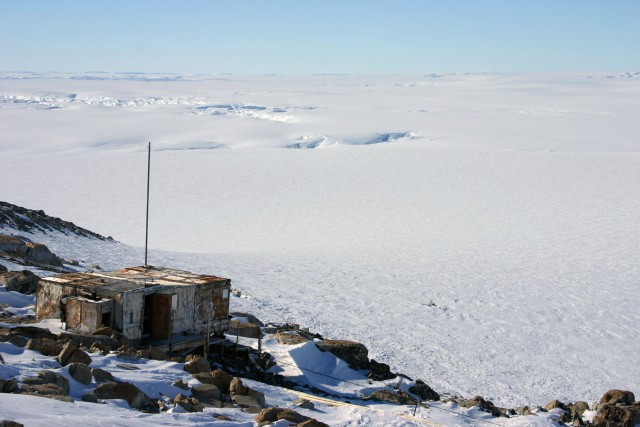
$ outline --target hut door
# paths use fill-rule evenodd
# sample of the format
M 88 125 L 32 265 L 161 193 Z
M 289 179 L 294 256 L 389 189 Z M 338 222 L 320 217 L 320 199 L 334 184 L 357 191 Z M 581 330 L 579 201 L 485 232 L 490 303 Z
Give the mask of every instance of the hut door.
M 147 295 L 145 299 L 145 310 L 149 314 L 148 323 L 151 339 L 169 339 L 171 332 L 171 295 L 155 294 Z

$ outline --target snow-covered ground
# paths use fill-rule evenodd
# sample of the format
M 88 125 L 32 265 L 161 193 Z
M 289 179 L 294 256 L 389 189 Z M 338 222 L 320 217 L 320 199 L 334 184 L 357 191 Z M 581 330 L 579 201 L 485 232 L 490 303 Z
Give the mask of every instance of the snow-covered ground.
M 253 312 L 264 321 L 295 321 L 328 337 L 358 340 L 369 346 L 371 356 L 415 378 L 421 378 L 438 391 L 483 396 L 501 405 L 544 404 L 551 400 L 596 400 L 610 387 L 640 391 L 640 368 L 633 357 L 640 352 L 640 302 L 637 290 L 640 279 L 640 76 L 634 72 L 614 75 L 512 75 L 241 77 L 106 75 L 86 76 L 7 74 L 0 81 L 0 200 L 44 211 L 135 247 L 109 243 L 72 245 L 55 238 L 48 243 L 61 256 L 88 259 L 107 269 L 142 263 L 146 181 L 146 141 L 153 141 L 150 228 L 150 263 L 226 276 L 248 297 L 234 300 L 238 310 Z

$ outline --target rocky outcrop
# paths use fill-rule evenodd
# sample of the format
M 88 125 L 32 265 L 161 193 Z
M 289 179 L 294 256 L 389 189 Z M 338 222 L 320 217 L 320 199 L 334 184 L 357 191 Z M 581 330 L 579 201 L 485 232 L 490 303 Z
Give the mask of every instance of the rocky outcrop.
M 27 248 L 25 255 L 24 253 L 24 258 L 35 263 L 59 267 L 63 266 L 62 260 L 50 251 L 47 246 L 37 243 L 29 242 L 26 244 Z
M 0 272 L 0 285 L 4 285 L 7 291 L 12 291 L 30 295 L 36 293 L 40 278 L 29 270 L 24 270 L 20 272 L 17 271 L 9 272 L 10 271 Z
M 325 340 L 315 344 L 321 351 L 328 351 L 347 362 L 354 370 L 369 369 L 368 349 L 363 344 L 356 342 L 344 340 Z
M 41 231 L 45 232 L 57 230 L 67 234 L 75 234 L 84 237 L 89 237 L 104 240 L 113 240 L 109 237 L 105 237 L 80 227 L 70 222 L 46 215 L 44 211 L 40 210 L 34 210 L 25 208 L 5 202 L 0 202 L 0 225 L 4 225 L 21 231 L 32 232 Z

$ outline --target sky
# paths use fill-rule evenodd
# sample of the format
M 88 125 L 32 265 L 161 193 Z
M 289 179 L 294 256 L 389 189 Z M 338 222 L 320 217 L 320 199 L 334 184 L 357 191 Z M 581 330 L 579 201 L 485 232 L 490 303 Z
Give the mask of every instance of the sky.
M 297 75 L 332 73 L 374 74 L 455 72 L 587 72 L 636 71 L 640 69 L 640 0 L 326 0 L 322 1 L 286 0 L 0 0 L 0 15 L 4 32 L 0 40 L 0 71 L 46 71 L 79 72 L 88 71 L 177 73 L 184 74 L 274 74 Z

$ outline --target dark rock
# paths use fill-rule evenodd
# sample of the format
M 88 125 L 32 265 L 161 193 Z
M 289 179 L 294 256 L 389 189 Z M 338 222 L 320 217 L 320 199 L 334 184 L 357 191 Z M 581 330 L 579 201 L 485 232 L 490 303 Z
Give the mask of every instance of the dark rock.
M 618 406 L 606 403 L 602 407 L 593 420 L 593 427 L 633 427 L 640 424 L 640 405 Z
M 232 400 L 241 405 L 241 406 L 262 407 L 266 405 L 264 394 L 258 391 L 254 390 L 249 387 L 245 386 L 242 382 L 240 378 L 234 377 L 230 384 L 230 388 L 229 389 Z M 249 397 L 254 400 L 256 404 L 253 404 L 251 400 L 245 399 L 243 397 Z
M 157 348 L 152 347 L 149 351 L 149 359 L 154 360 L 166 360 L 167 356 L 166 352 Z
M 95 394 L 92 392 L 90 392 L 86 394 L 82 396 L 81 395 L 81 400 L 85 402 L 94 403 L 99 403 L 99 401 Z
M 635 397 L 633 393 L 629 391 L 613 389 L 606 392 L 602 397 L 600 401 L 601 405 L 607 403 L 613 405 L 619 404 L 628 405 L 635 403 Z
M 0 427 L 24 427 L 24 425 L 15 421 L 9 420 L 0 420 Z
M 351 341 L 341 340 L 325 340 L 322 342 L 317 342 L 316 345 L 321 351 L 328 351 L 347 362 L 352 368 L 357 370 L 369 368 L 368 350 L 363 344 Z
M 97 341 L 104 345 L 108 347 L 111 351 L 115 350 L 118 346 L 118 342 L 114 339 L 108 336 L 100 335 L 90 335 L 73 333 L 63 332 L 56 337 L 60 341 L 71 341 L 78 347 L 83 346 L 87 348 L 91 348 Z
M 114 378 L 112 374 L 111 373 L 100 368 L 92 368 L 91 371 L 91 375 L 95 380 L 97 382 L 113 382 Z
M 38 377 L 42 379 L 45 383 L 54 384 L 62 388 L 65 394 L 69 392 L 69 381 L 65 377 L 58 373 L 48 370 L 42 370 L 37 373 Z
M 299 398 L 292 402 L 292 404 L 304 409 L 312 410 L 316 407 L 315 406 L 313 402 L 309 400 L 301 398 Z
M 0 264 L 0 272 L 5 272 L 9 270 L 4 266 L 5 265 Z
M 58 355 L 62 350 L 64 344 L 60 342 L 53 339 L 45 338 L 30 338 L 25 347 L 26 348 L 35 351 L 39 352 L 45 356 L 49 356 Z
M 374 400 L 387 402 L 400 405 L 411 404 L 415 404 L 416 400 L 411 397 L 407 394 L 399 390 L 397 393 L 387 390 L 377 390 L 364 400 Z
M 108 327 L 101 327 L 92 331 L 90 335 L 95 336 L 105 336 L 110 337 L 112 336 L 114 332 L 112 328 Z
M 543 408 L 547 411 L 551 411 L 552 409 L 559 408 L 563 410 L 564 411 L 568 411 L 569 409 L 567 405 L 558 400 L 553 400 Z
M 228 394 L 229 392 L 231 382 L 234 378 L 226 372 L 220 370 L 216 370 L 211 372 L 205 373 L 201 373 L 193 375 L 196 379 L 205 384 L 212 384 L 219 388 L 222 393 Z
M 86 385 L 91 383 L 92 377 L 92 369 L 87 366 L 87 365 L 79 363 L 70 363 L 67 367 L 70 375 L 77 381 L 81 383 Z
M 5 362 L 1 354 L 0 355 L 0 364 L 5 364 Z M 0 389 L 1 391 L 1 386 Z
M 0 234 L 0 251 L 21 256 L 25 254 L 27 250 L 26 241 L 17 236 L 13 236 L 2 234 Z
M 300 414 L 290 409 L 286 408 L 271 407 L 271 408 L 264 409 L 253 419 L 261 426 L 281 420 L 286 420 L 293 423 L 298 424 L 302 423 L 310 419 L 310 418 Z
M 476 396 L 472 399 L 464 400 L 458 404 L 466 408 L 470 408 L 476 406 L 485 411 L 490 413 L 494 416 L 499 417 L 501 414 L 500 410 L 490 401 L 486 400 L 480 396 Z
M 369 363 L 369 368 L 370 372 L 369 377 L 377 381 L 382 381 L 396 377 L 396 375 L 391 372 L 389 365 L 377 361 L 372 358 Z
M 191 389 L 192 396 L 199 400 L 200 402 L 205 403 L 213 403 L 221 401 L 221 392 L 215 385 L 209 384 L 202 384 L 195 386 Z
M 66 396 L 67 394 L 63 388 L 55 384 L 49 383 L 36 384 L 29 381 L 23 381 L 21 391 L 23 394 L 38 395 L 47 395 Z
M 36 293 L 40 277 L 27 270 L 20 272 L 0 272 L 0 285 L 4 285 L 7 291 L 12 291 L 30 295 Z
M 574 416 L 575 417 L 576 415 L 581 416 L 585 411 L 589 410 L 589 405 L 587 402 L 583 401 L 579 401 L 572 404 L 568 405 L 570 411 Z
M 204 406 L 196 398 L 188 397 L 180 393 L 174 399 L 174 407 L 179 406 L 188 412 L 203 412 Z
M 50 266 L 62 267 L 63 263 L 61 259 L 51 252 L 45 245 L 37 243 L 27 242 L 27 250 L 23 258 L 39 264 L 52 265 Z
M 57 357 L 58 362 L 63 366 L 73 363 L 81 363 L 86 365 L 90 365 L 92 361 L 91 357 L 86 353 L 78 348 L 72 341 L 68 341 L 63 347 L 63 348 Z
M 103 355 L 108 355 L 111 350 L 111 348 L 102 342 L 96 341 L 91 346 L 89 350 L 91 352 L 98 352 Z
M 4 380 L 4 383 L 2 388 L 2 392 L 5 393 L 13 393 L 19 390 L 19 385 L 17 380 L 13 379 L 7 379 L 9 380 Z
M 297 424 L 297 427 L 329 427 L 329 425 L 325 423 L 319 421 L 315 419 L 312 418 L 308 420 Z
M 184 366 L 184 370 L 192 374 L 207 372 L 211 372 L 211 366 L 207 359 L 201 356 L 197 355 L 188 355 Z
M 94 393 L 98 399 L 123 399 L 127 401 L 130 407 L 138 409 L 142 409 L 150 399 L 140 390 L 135 385 L 124 382 L 120 383 L 114 382 L 101 383 L 94 389 Z
M 432 388 L 419 379 L 415 381 L 415 385 L 409 388 L 409 392 L 417 396 L 422 400 L 426 400 L 439 401 L 440 397 L 438 393 L 433 390 Z

